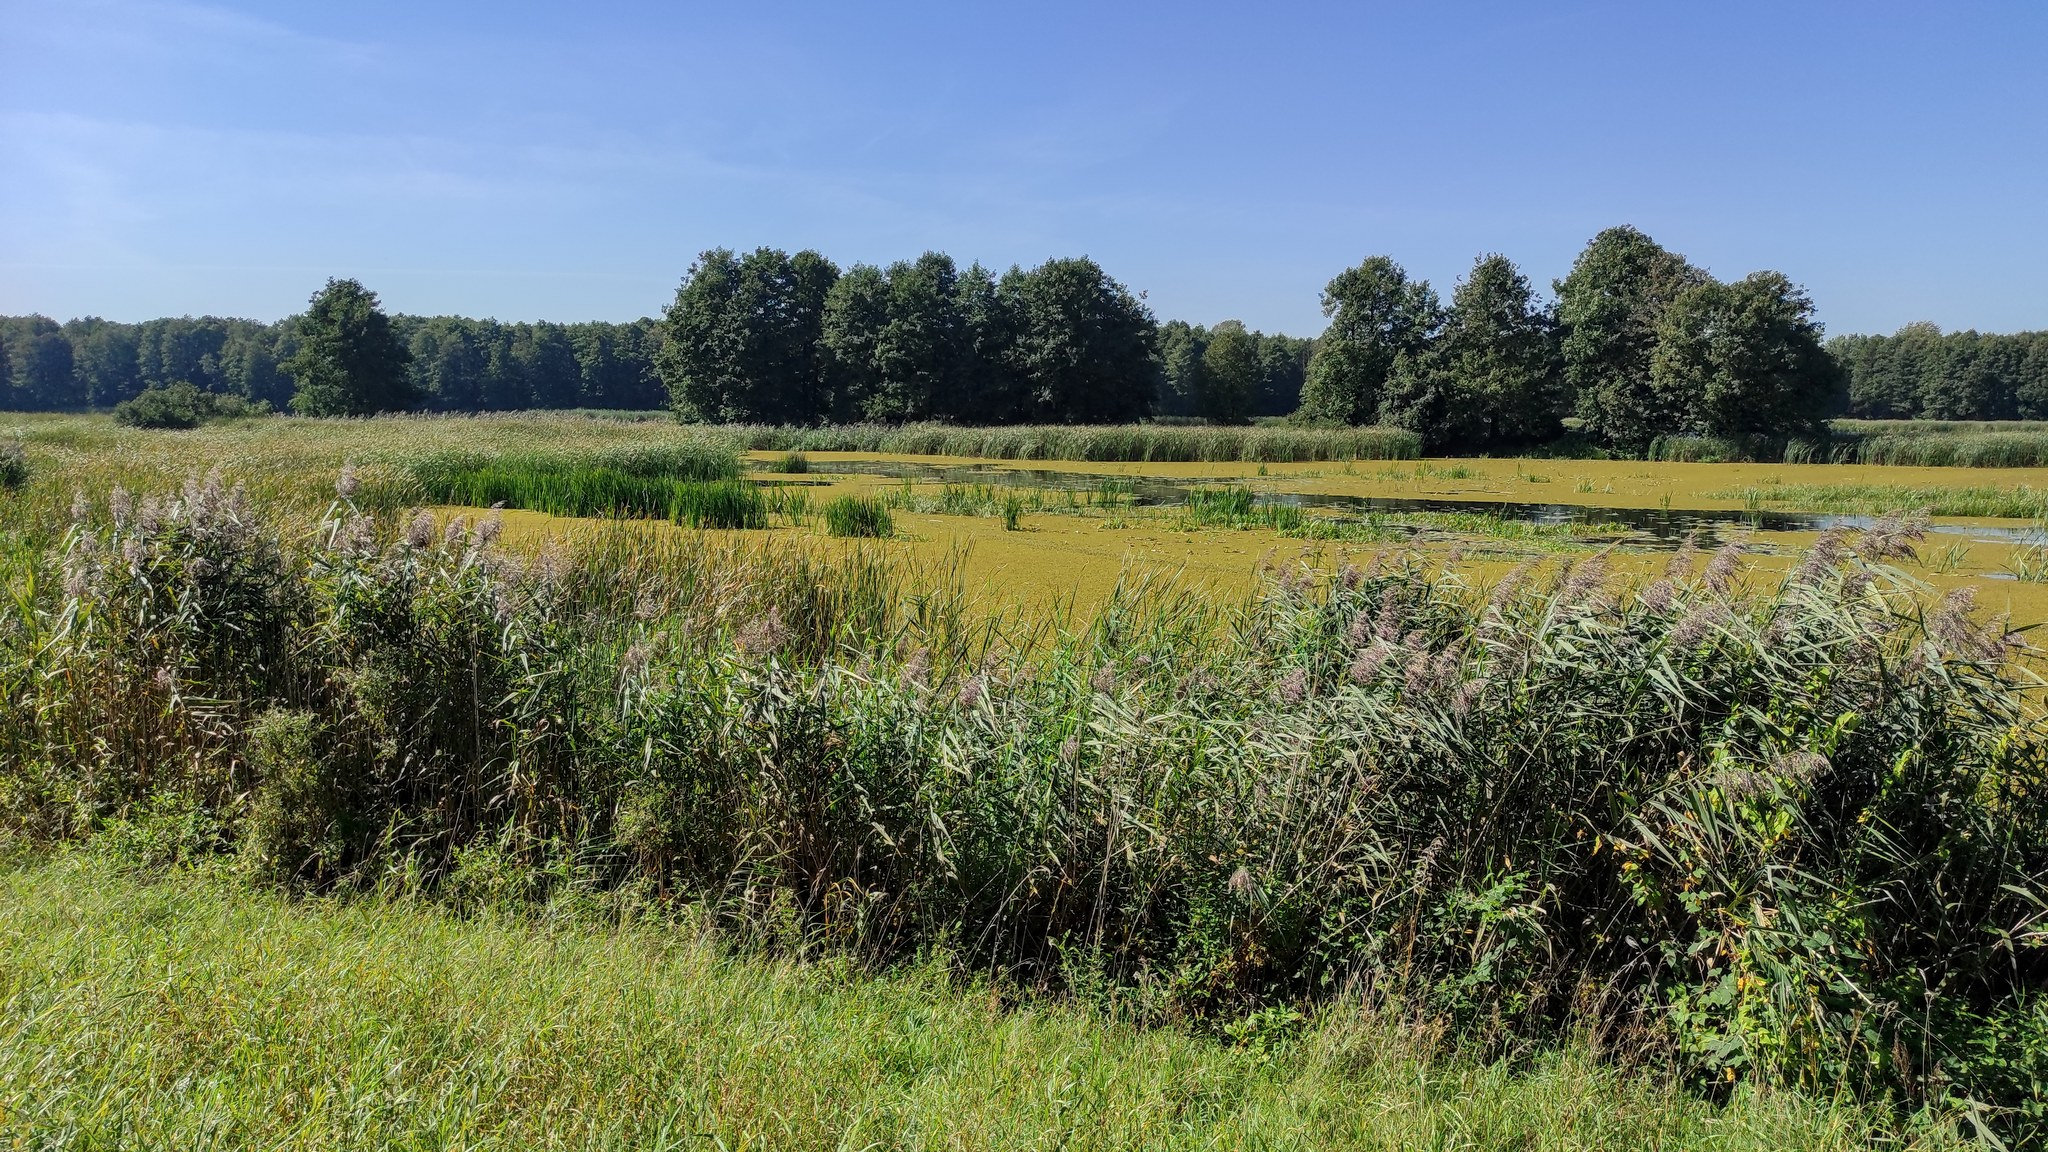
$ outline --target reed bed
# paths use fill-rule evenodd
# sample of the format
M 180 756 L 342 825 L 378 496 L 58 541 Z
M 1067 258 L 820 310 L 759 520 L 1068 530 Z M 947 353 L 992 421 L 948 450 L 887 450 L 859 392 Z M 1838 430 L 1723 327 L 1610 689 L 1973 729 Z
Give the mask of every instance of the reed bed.
M 1857 463 L 1922 466 L 2007 467 L 2037 467 L 2048 465 L 2048 422 L 1838 421 L 1832 424 L 1840 460 Z
M 1709 499 L 1740 500 L 1753 509 L 1780 505 L 1810 512 L 1880 515 L 1895 512 L 1923 512 L 1929 515 L 1966 517 L 2040 519 L 2048 515 L 2048 490 L 2025 485 L 1929 486 L 1889 484 L 1790 484 L 1768 483 L 1716 490 L 1702 494 Z
M 1046 425 L 971 427 L 931 424 L 848 425 L 813 428 L 764 426 L 721 426 L 707 430 L 746 450 L 786 452 L 836 451 L 1006 459 L 1108 462 L 1276 462 L 1411 459 L 1421 455 L 1420 437 L 1403 429 L 1372 427 L 1145 425 Z
M 855 537 L 878 538 L 894 535 L 894 527 L 888 504 L 882 498 L 843 495 L 824 505 L 822 514 L 829 534 L 836 537 Z
M 1615 587 L 1597 558 L 1479 591 L 1402 555 L 1330 574 L 1284 567 L 1255 601 L 1233 606 L 1166 589 L 1126 588 L 1095 616 L 1031 633 L 968 615 L 957 578 L 912 577 L 857 544 L 838 557 L 619 527 L 527 561 L 497 552 L 490 520 L 431 533 L 336 502 L 316 533 L 282 533 L 235 493 L 197 482 L 171 495 L 85 508 L 53 553 L 12 553 L 0 616 L 0 815 L 16 841 L 112 840 L 309 890 L 372 888 L 392 877 L 453 900 L 545 901 L 567 891 L 645 890 L 770 951 L 887 963 L 942 947 L 960 971 L 1083 997 L 1129 1019 L 1228 1031 L 1349 996 L 1405 1006 L 1486 1049 L 1585 1028 L 1626 1034 L 1699 1091 L 1736 1081 L 1869 1096 L 1901 1110 L 1968 1108 L 2011 1138 L 2040 1136 L 2048 1062 L 2041 909 L 2048 904 L 2048 736 L 2010 637 L 1952 598 L 1932 608 L 1887 561 L 1913 547 L 1909 524 L 1829 537 L 1779 587 L 1743 588 L 1737 551 L 1678 556 L 1666 577 L 1634 593 Z

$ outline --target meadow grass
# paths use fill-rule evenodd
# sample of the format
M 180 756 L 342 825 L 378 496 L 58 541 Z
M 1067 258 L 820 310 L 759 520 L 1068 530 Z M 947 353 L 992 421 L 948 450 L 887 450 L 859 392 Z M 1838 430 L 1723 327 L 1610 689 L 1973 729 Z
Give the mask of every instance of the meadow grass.
M 1780 1091 L 1741 1089 L 1720 1105 L 1604 1061 L 1585 1043 L 1509 1061 L 1460 1056 L 1398 1020 L 1338 1007 L 1314 1021 L 1210 1040 L 1173 1029 L 1135 1029 L 1076 1004 L 1018 1000 L 986 985 L 959 985 L 940 964 L 914 964 L 890 974 L 732 954 L 690 922 L 622 915 L 620 903 L 562 901 L 536 914 L 451 913 L 408 897 L 290 900 L 199 871 L 145 877 L 73 853 L 0 874 L 0 1140 L 25 1147 L 294 1148 L 771 1148 L 1369 1149 L 1850 1149 L 1895 1136 L 1877 1114 Z M 1957 1143 L 1935 1126 L 1906 1134 L 1892 1146 L 1933 1149 Z

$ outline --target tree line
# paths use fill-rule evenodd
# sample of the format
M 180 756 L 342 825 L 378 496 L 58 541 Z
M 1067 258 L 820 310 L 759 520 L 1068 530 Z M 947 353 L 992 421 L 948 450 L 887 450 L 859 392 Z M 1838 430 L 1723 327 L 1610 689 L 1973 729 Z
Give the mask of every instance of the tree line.
M 1929 322 L 1906 325 L 1893 335 L 1860 335 L 1836 337 L 1828 347 L 1848 375 L 1848 414 L 1861 419 L 1997 420 L 2048 420 L 2048 330 L 2007 334 L 1983 334 L 1972 330 L 1945 333 Z
M 238 397 L 276 410 L 289 410 L 301 383 L 286 367 L 300 351 L 305 315 L 273 323 L 214 317 L 180 317 L 125 324 L 91 317 L 60 324 L 44 316 L 0 317 L 0 410 L 112 408 L 143 393 L 187 382 L 206 394 Z M 667 393 L 652 369 L 658 328 L 651 318 L 625 323 L 513 323 L 446 316 L 389 316 L 387 329 L 404 353 L 398 406 L 447 412 L 579 407 L 657 409 L 667 405 Z
M 1556 441 L 1574 415 L 1586 437 L 1610 447 L 1640 453 L 1659 437 L 1782 438 L 1820 436 L 1840 403 L 1841 373 L 1824 347 L 1809 297 L 1779 272 L 1760 272 L 1731 283 L 1721 282 L 1632 227 L 1616 227 L 1595 236 L 1547 302 L 1540 300 L 1527 277 L 1504 255 L 1482 255 L 1446 305 L 1427 281 L 1413 280 L 1390 257 L 1373 257 L 1333 278 L 1323 294 L 1323 309 L 1330 322 L 1309 360 L 1300 413 L 1310 419 L 1400 426 L 1418 432 L 1429 450 L 1494 450 Z
M 692 265 L 662 317 L 623 323 L 552 324 L 383 314 L 374 294 L 355 281 L 329 281 L 303 314 L 273 324 L 201 316 L 121 324 L 90 317 L 61 324 L 40 316 L 0 318 L 0 406 L 16 409 L 102 408 L 177 383 L 282 409 L 331 414 L 410 408 L 457 411 L 582 407 L 673 408 L 684 420 L 792 424 L 836 422 L 1103 423 L 1172 416 L 1229 423 L 1285 414 L 1310 423 L 1391 425 L 1417 431 L 1430 451 L 1489 451 L 1552 443 L 1568 432 L 1631 453 L 1669 436 L 1764 440 L 1822 436 L 1831 415 L 1984 419 L 2048 417 L 2048 333 L 1991 336 L 1913 325 L 1890 337 L 1848 336 L 1824 345 L 1810 298 L 1783 274 L 1768 270 L 1725 283 L 1626 225 L 1596 235 L 1546 299 L 1508 257 L 1483 255 L 1446 299 L 1387 256 L 1374 256 L 1332 278 L 1321 296 L 1328 327 L 1314 340 L 1254 332 L 1240 322 L 1159 324 L 1142 298 L 1084 256 L 997 272 L 935 252 L 887 265 L 839 266 L 815 251 L 710 249 Z

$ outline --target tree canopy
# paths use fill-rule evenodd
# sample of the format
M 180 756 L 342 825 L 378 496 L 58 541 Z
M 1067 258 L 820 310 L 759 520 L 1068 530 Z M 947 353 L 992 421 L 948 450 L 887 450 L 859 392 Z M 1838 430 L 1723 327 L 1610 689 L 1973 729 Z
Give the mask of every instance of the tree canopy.
M 417 399 L 407 372 L 412 356 L 381 309 L 376 295 L 354 279 L 331 279 L 312 298 L 297 326 L 297 350 L 280 366 L 297 384 L 290 406 L 300 414 L 315 416 L 356 416 L 406 409 Z

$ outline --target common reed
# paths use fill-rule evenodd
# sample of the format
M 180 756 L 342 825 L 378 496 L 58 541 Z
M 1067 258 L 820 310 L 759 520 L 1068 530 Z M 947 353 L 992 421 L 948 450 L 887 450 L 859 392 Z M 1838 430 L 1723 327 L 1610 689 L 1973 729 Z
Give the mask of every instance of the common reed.
M 54 553 L 10 559 L 0 623 L 0 812 L 17 839 L 124 837 L 308 889 L 360 888 L 403 873 L 425 891 L 544 899 L 561 890 L 641 886 L 771 950 L 887 961 L 942 947 L 960 969 L 1090 998 L 1132 1018 L 1217 1028 L 1350 994 L 1408 1006 L 1484 1047 L 1581 1027 L 1635 1030 L 1702 1091 L 1737 1079 L 1974 1108 L 2009 1137 L 2038 1139 L 2048 1070 L 2040 909 L 2048 904 L 2048 734 L 2012 638 L 1955 598 L 1932 605 L 1871 546 L 1838 532 L 1778 587 L 1742 592 L 1715 565 L 1632 596 L 1594 559 L 1478 592 L 1410 555 L 1328 573 L 1285 564 L 1258 598 L 1237 606 L 1166 588 L 1126 588 L 1095 615 L 1030 635 L 973 621 L 955 584 L 922 585 L 857 544 L 838 557 L 620 527 L 528 560 L 498 551 L 488 519 L 448 531 L 366 515 L 340 499 L 313 535 L 279 533 L 235 491 L 202 484 L 81 514 Z

